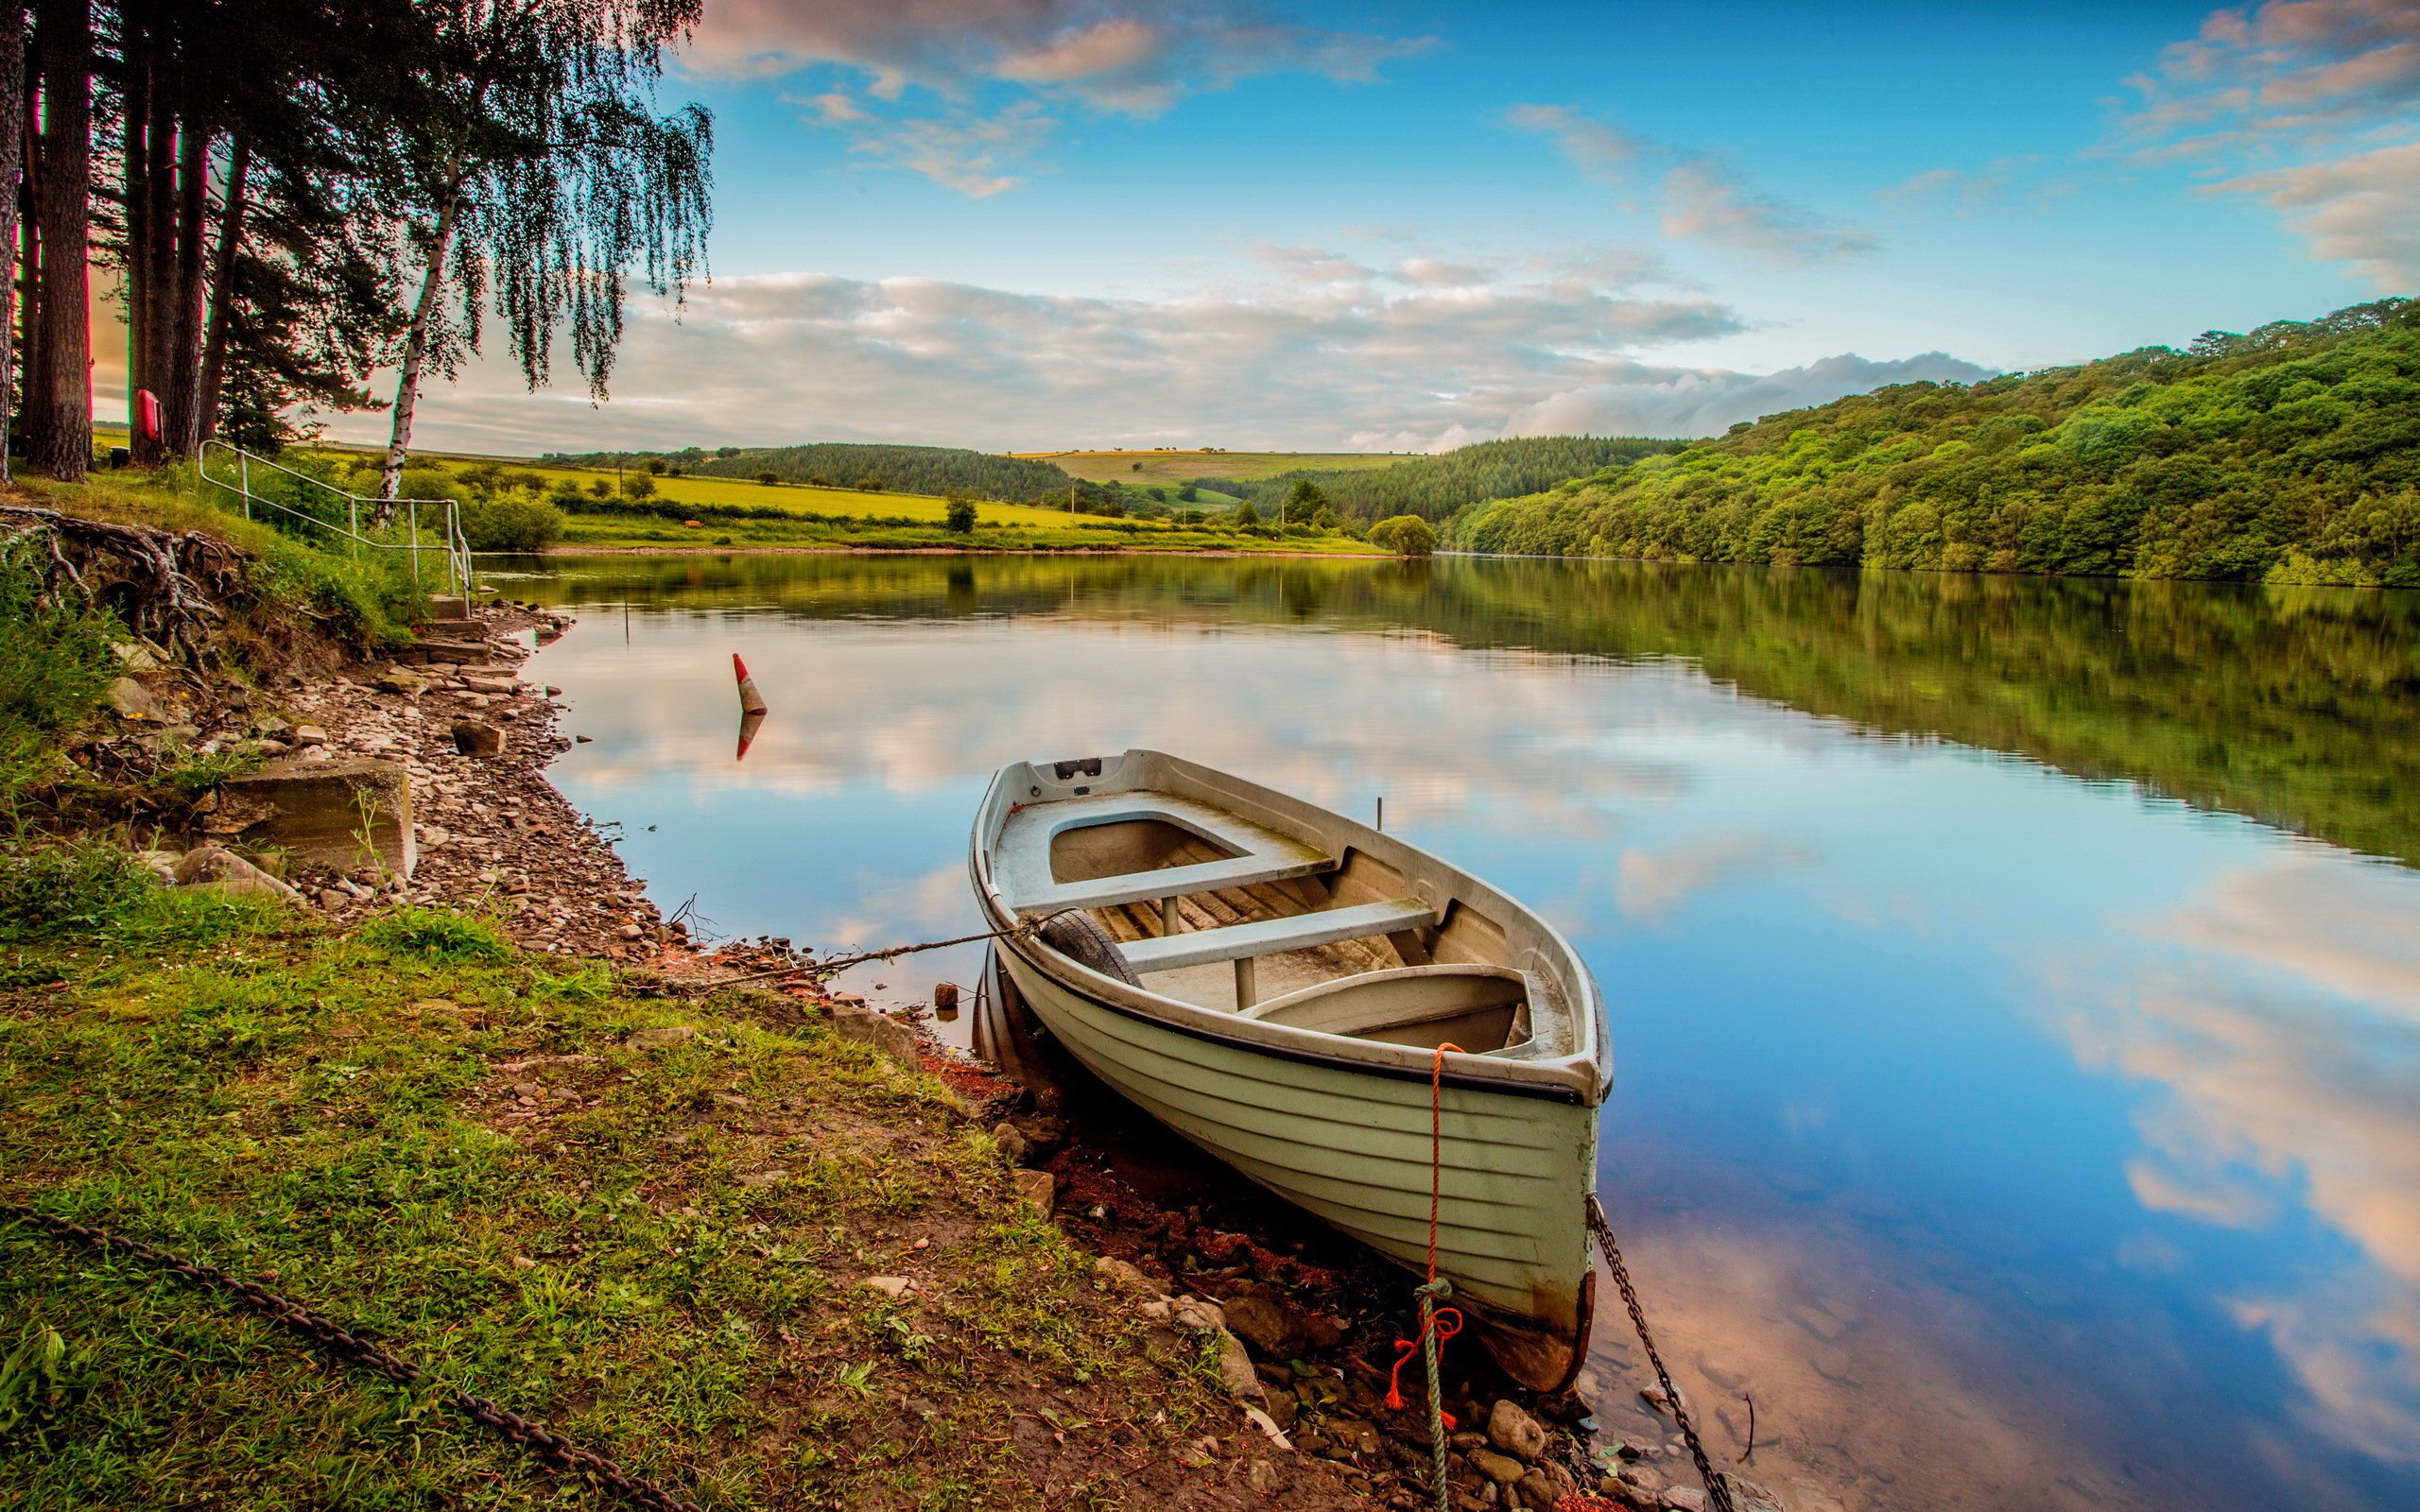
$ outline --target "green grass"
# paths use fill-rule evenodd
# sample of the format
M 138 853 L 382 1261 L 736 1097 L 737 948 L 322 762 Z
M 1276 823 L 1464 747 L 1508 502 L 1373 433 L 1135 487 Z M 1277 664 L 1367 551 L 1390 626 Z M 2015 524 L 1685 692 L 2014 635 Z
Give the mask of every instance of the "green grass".
M 135 941 L 0 952 L 0 1194 L 230 1269 L 376 1334 L 452 1383 L 549 1423 L 717 1508 L 1118 1506 L 1130 1455 L 1167 1458 L 1188 1435 L 1231 1424 L 1184 1347 L 1145 1333 L 1049 1224 L 1011 1196 L 1007 1164 L 936 1083 L 834 1034 L 786 998 L 725 997 L 686 1005 L 631 997 L 602 966 L 512 954 L 487 921 L 413 911 L 346 936 L 268 912 L 161 958 Z M 0 1504 L 63 1508 L 227 1505 L 269 1509 L 602 1504 L 413 1392 L 329 1366 L 280 1333 L 149 1269 L 0 1228 Z M 858 1284 L 870 1273 L 916 1277 L 917 1289 L 896 1301 Z M 1082 1425 L 1055 1440 L 1035 1406 Z
M 1011 454 L 1053 463 L 1068 473 L 1094 482 L 1117 481 L 1138 486 L 1180 484 L 1198 477 L 1220 477 L 1246 481 L 1297 470 L 1346 470 L 1385 467 L 1412 458 L 1412 454 L 1336 454 L 1235 451 L 1094 451 Z

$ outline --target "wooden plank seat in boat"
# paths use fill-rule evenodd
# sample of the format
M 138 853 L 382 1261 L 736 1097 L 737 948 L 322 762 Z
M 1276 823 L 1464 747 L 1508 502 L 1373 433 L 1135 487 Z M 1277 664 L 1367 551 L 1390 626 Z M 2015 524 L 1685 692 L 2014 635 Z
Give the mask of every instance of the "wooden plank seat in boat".
M 1433 1048 L 1446 1042 L 1473 1054 L 1498 1053 L 1530 1037 L 1525 1012 L 1532 988 L 1526 974 L 1509 968 L 1475 963 L 1422 964 L 1360 973 L 1305 988 L 1242 1010 L 1242 1017 L 1312 1031 Z
M 1032 916 L 1072 908 L 1101 908 L 1308 877 L 1335 869 L 1337 858 L 1303 842 L 1209 805 L 1157 792 L 1132 791 L 1052 803 L 1044 809 L 1018 811 L 1006 825 L 994 862 L 995 874 L 1021 915 Z M 1186 831 L 1233 854 L 1221 859 L 1065 882 L 1057 881 L 1051 863 L 1053 841 L 1072 830 L 1135 821 L 1158 821 Z
M 1225 961 L 1236 961 L 1432 925 L 1437 922 L 1436 909 L 1419 898 L 1402 899 L 1315 911 L 1123 943 L 1118 947 L 1136 972 L 1163 971 Z

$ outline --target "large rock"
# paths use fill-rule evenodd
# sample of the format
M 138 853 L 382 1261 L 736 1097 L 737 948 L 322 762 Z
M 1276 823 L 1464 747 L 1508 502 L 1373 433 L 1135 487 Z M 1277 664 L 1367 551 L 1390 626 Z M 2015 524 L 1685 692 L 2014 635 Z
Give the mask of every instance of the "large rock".
M 1534 1460 L 1544 1452 L 1547 1440 L 1546 1430 L 1527 1411 L 1509 1400 L 1498 1400 L 1492 1408 L 1486 1429 L 1490 1441 L 1501 1452 L 1523 1460 Z
M 1300 1353 L 1304 1343 L 1304 1332 L 1282 1307 L 1263 1296 L 1248 1295 L 1228 1298 L 1223 1304 L 1226 1326 L 1244 1340 L 1257 1355 L 1265 1359 L 1287 1360 Z
M 1250 1357 L 1242 1343 L 1232 1333 L 1221 1328 L 1215 1332 L 1219 1353 L 1219 1374 L 1231 1396 L 1239 1402 L 1253 1407 L 1265 1406 L 1268 1392 L 1253 1368 Z
M 296 861 L 347 872 L 370 866 L 408 880 L 418 864 L 409 779 L 402 764 L 377 759 L 310 761 L 288 758 L 270 762 L 254 772 L 227 780 L 221 790 L 229 806 L 258 815 L 235 833 L 247 846 L 281 848 Z
M 1573 1477 L 1559 1465 L 1545 1463 L 1531 1468 L 1513 1489 L 1519 1503 L 1536 1512 L 1553 1512 L 1566 1497 L 1576 1493 L 1579 1488 Z
M 460 720 L 452 725 L 451 735 L 458 752 L 464 755 L 482 758 L 492 758 L 503 754 L 506 739 L 505 732 L 495 725 L 475 720 Z
M 1056 1190 L 1056 1177 L 1048 1171 L 1032 1169 L 1018 1169 L 1012 1173 L 1012 1185 L 1020 1196 L 1046 1213 L 1050 1212 L 1055 1205 Z
M 110 707 L 119 717 L 131 721 L 159 723 L 164 721 L 165 711 L 158 697 L 146 686 L 130 677 L 120 677 L 112 681 L 106 696 Z
M 841 1005 L 835 1007 L 831 1025 L 839 1036 L 868 1045 L 898 1063 L 913 1069 L 921 1063 L 920 1049 L 914 1030 L 899 1021 L 866 1007 Z
M 303 901 L 296 889 L 251 863 L 218 846 L 202 846 L 178 859 L 173 868 L 174 880 L 181 885 L 212 887 L 231 894 L 273 896 L 297 904 Z

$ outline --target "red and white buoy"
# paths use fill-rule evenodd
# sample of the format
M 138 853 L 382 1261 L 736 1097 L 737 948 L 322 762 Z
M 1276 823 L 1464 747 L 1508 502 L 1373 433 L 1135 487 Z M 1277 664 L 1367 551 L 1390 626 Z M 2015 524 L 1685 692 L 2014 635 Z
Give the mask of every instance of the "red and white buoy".
M 744 715 L 764 714 L 768 708 L 742 659 L 735 652 L 733 658 L 741 710 Z

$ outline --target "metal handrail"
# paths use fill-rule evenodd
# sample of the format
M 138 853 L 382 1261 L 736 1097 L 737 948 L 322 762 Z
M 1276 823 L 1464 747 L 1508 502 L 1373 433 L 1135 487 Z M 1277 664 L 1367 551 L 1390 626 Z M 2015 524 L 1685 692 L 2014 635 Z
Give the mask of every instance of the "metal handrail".
M 461 524 L 459 503 L 449 499 L 380 499 L 352 492 L 321 479 L 219 439 L 203 442 L 197 464 L 200 480 L 240 497 L 246 519 L 252 519 L 254 505 L 287 515 L 345 538 L 355 547 L 408 552 L 417 581 L 422 552 L 439 551 L 446 558 L 449 588 L 457 595 L 470 593 L 473 581 L 471 552 Z M 251 469 L 257 464 L 318 488 L 346 502 L 349 524 L 343 527 L 251 490 Z M 362 505 L 404 510 L 407 541 L 378 541 L 360 533 Z M 237 474 L 233 481 L 210 474 L 209 462 L 214 450 L 233 457 Z M 441 524 L 435 527 L 435 541 L 423 543 L 420 512 L 424 506 L 439 509 Z

